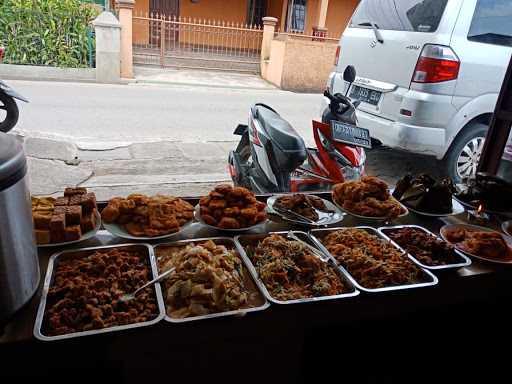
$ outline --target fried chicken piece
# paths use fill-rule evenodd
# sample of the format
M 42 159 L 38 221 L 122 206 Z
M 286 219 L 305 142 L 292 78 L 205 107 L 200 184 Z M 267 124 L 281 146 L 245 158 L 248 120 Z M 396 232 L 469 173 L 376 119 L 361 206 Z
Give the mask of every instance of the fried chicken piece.
M 127 200 L 133 200 L 137 207 L 142 206 L 144 206 L 148 204 L 150 200 L 148 196 L 141 194 L 130 194 L 127 198 Z
M 241 215 L 245 218 L 250 221 L 258 215 L 258 211 L 255 206 L 250 206 L 241 210 Z
M 208 206 L 211 200 L 212 199 L 208 196 L 206 196 L 202 197 L 199 201 L 199 205 L 202 206 Z
M 130 222 L 125 225 L 125 228 L 128 233 L 133 236 L 145 236 L 144 227 L 142 224 L 131 222 Z
M 207 215 L 203 215 L 201 216 L 204 222 L 209 225 L 213 226 L 217 226 L 218 222 L 213 216 Z
M 266 206 L 266 204 L 262 202 L 258 201 L 256 203 L 256 209 L 260 212 L 265 210 Z
M 136 207 L 136 205 L 135 201 L 131 200 L 123 199 L 123 200 L 119 202 L 119 209 L 121 214 L 131 214 Z
M 220 220 L 223 216 L 224 214 L 222 209 L 217 209 L 213 211 L 213 217 L 218 220 Z
M 227 204 L 226 200 L 222 199 L 215 199 L 210 202 L 208 206 L 210 210 L 222 209 L 226 208 Z
M 231 208 L 226 208 L 224 211 L 225 216 L 230 217 L 238 217 L 240 214 L 240 209 L 237 207 L 233 207 Z
M 218 225 L 219 228 L 228 229 L 238 229 L 240 228 L 240 224 L 239 223 L 236 219 L 228 217 L 222 217 Z
M 219 193 L 223 195 L 226 195 L 230 193 L 233 189 L 233 187 L 229 184 L 220 184 L 215 187 L 214 191 Z
M 117 202 L 109 202 L 109 203 L 106 208 L 105 207 L 101 213 L 102 220 L 107 223 L 113 223 L 118 219 L 120 214 L 119 207 L 119 206 Z

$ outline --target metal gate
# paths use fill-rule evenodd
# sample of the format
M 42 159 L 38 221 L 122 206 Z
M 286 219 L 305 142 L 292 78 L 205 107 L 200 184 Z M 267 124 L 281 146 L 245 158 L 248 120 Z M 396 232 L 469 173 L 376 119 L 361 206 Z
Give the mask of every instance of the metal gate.
M 152 13 L 148 15 L 133 15 L 133 25 L 134 63 L 140 65 L 157 65 L 163 67 L 201 68 L 254 73 L 259 73 L 260 56 L 263 32 L 261 27 L 230 22 L 187 18 Z

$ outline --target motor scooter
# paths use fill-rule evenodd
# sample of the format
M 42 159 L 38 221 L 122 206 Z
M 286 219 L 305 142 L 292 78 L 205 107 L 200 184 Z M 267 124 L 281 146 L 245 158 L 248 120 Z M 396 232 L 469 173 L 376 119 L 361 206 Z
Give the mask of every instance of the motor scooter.
M 353 103 L 346 95 L 340 94 L 331 95 L 327 90 L 324 94 L 330 101 L 329 108 L 323 112 L 322 122 L 313 121 L 313 134 L 317 148 L 307 148 L 303 139 L 290 124 L 268 105 L 257 103 L 250 108 L 248 125 L 238 125 L 233 134 L 241 136 L 237 149 L 230 152 L 228 162 L 228 169 L 234 184 L 248 188 L 257 193 L 273 193 L 330 190 L 333 185 L 348 180 L 359 179 L 364 173 L 366 154 L 364 147 L 370 148 L 379 142 L 370 138 L 368 130 L 357 127 L 356 109 L 360 102 Z M 343 74 L 346 82 L 353 83 L 356 77 L 356 72 L 353 66 L 348 66 Z
M 7 132 L 11 130 L 17 123 L 19 118 L 19 110 L 15 100 L 16 99 L 20 100 L 24 102 L 29 102 L 28 100 L 6 84 L 6 83 L 0 80 L 0 132 Z M 0 46 L 0 63 L 5 55 L 5 48 Z

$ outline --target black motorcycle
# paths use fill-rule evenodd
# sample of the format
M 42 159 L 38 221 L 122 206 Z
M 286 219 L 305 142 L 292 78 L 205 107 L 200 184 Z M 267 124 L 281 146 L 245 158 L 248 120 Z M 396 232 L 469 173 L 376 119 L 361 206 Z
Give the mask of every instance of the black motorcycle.
M 19 116 L 19 110 L 15 100 L 16 99 L 20 100 L 24 102 L 28 102 L 28 100 L 10 87 L 7 84 L 0 80 L 0 132 L 7 132 L 11 130 L 16 124 L 18 120 Z M 5 48 L 0 47 L 0 63 L 2 60 L 5 52 Z

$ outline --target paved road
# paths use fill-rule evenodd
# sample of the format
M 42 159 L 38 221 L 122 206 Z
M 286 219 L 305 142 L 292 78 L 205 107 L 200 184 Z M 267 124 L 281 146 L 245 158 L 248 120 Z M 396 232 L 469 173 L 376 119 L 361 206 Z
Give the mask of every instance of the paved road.
M 30 99 L 31 104 L 21 105 L 20 121 L 16 129 L 27 136 L 49 137 L 68 141 L 72 141 L 88 148 L 102 148 L 110 145 L 162 140 L 191 142 L 222 141 L 231 141 L 235 139 L 232 134 L 234 128 L 238 123 L 246 122 L 249 106 L 257 101 L 271 105 L 293 124 L 296 129 L 309 141 L 311 137 L 311 120 L 319 115 L 320 95 L 300 94 L 276 90 L 210 88 L 189 86 L 136 84 L 128 85 L 106 85 L 46 82 L 10 81 L 10 85 Z

